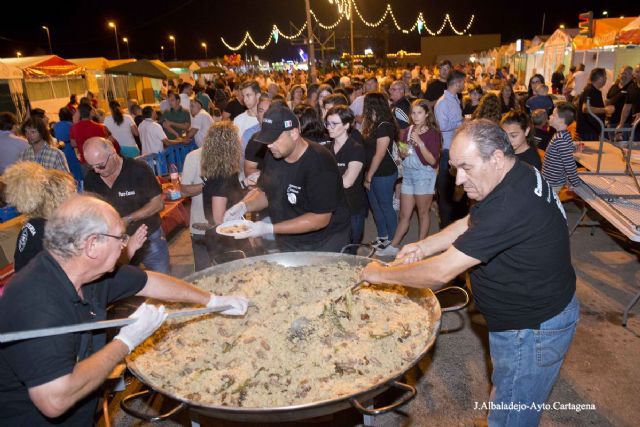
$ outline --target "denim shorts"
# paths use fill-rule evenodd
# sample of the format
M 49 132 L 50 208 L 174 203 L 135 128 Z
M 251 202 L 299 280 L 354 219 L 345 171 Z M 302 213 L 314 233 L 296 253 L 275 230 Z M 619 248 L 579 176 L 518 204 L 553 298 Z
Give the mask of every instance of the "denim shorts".
M 437 174 L 437 171 L 429 166 L 425 166 L 418 169 L 410 168 L 405 168 L 401 188 L 401 193 L 409 195 L 433 195 L 435 192 L 435 186 Z

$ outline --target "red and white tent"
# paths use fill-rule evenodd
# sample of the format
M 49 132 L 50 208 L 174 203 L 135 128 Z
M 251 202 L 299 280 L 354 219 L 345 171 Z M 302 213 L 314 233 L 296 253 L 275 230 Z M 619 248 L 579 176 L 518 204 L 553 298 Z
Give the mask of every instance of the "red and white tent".
M 619 37 L 619 42 L 627 44 L 640 44 L 640 15 L 620 30 Z

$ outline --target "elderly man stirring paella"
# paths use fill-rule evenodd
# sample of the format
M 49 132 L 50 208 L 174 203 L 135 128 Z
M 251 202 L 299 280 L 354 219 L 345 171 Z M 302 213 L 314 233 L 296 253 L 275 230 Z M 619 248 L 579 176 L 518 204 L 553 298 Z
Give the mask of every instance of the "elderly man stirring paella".
M 470 199 L 476 201 L 469 215 L 436 234 L 404 247 L 396 257 L 400 262 L 388 268 L 372 262 L 361 272 L 361 278 L 371 283 L 397 284 L 419 288 L 440 286 L 470 268 L 471 285 L 476 305 L 487 321 L 491 360 L 493 365 L 491 400 L 488 422 L 489 426 L 536 426 L 542 413 L 535 408 L 546 401 L 557 378 L 566 353 L 572 341 L 579 315 L 579 303 L 575 295 L 576 277 L 571 262 L 569 239 L 565 213 L 557 197 L 538 171 L 517 159 L 506 135 L 499 126 L 487 120 L 476 120 L 462 125 L 455 135 L 450 152 L 450 165 L 457 170 L 457 184 L 463 186 Z
M 178 279 L 151 271 L 145 272 L 133 266 L 114 267 L 127 240 L 124 224 L 117 212 L 108 203 L 87 195 L 74 197 L 62 204 L 49 220 L 45 229 L 44 250 L 13 278 L 0 301 L 0 333 L 21 331 L 102 320 L 106 319 L 106 306 L 117 300 L 134 295 L 169 301 L 215 306 L 231 306 L 221 313 L 229 315 L 244 315 L 249 302 L 244 298 L 217 296 Z M 4 343 L 0 348 L 0 426 L 51 425 L 92 426 L 97 400 L 96 391 L 111 371 L 122 359 L 156 330 L 166 318 L 165 308 L 144 304 L 130 317 L 138 319 L 128 326 L 121 328 L 117 336 L 107 344 L 104 331 L 57 335 Z

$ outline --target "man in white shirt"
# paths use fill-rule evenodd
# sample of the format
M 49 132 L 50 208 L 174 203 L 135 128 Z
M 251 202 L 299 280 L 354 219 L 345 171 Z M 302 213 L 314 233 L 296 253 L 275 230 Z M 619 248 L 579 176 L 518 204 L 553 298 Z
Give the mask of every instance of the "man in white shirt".
M 233 121 L 238 128 L 238 134 L 241 138 L 246 130 L 258 124 L 257 115 L 257 108 L 261 92 L 258 82 L 254 80 L 248 80 L 243 82 L 240 88 L 244 103 L 247 110 L 236 117 Z
M 191 97 L 193 93 L 193 86 L 189 83 L 183 83 L 181 87 L 180 94 L 180 104 L 183 109 L 187 111 L 189 110 Z
M 213 118 L 205 111 L 201 102 L 197 99 L 190 100 L 191 127 L 187 134 L 185 139 L 188 141 L 193 137 L 197 146 L 201 147 L 209 129 L 213 123 Z
M 201 165 L 202 147 L 187 153 L 185 160 L 181 177 L 181 194 L 185 197 L 191 197 L 190 220 L 190 226 L 192 247 L 194 260 L 195 271 L 199 271 L 203 269 L 211 266 L 211 262 L 205 241 L 205 231 L 200 229 L 194 228 L 194 224 L 206 224 L 207 220 L 204 213 L 203 200 L 202 192 L 204 184 L 201 178 Z
M 138 127 L 142 149 L 142 155 L 153 153 L 162 152 L 165 145 L 170 145 L 170 142 L 160 124 L 156 122 L 156 112 L 151 106 L 147 106 L 142 109 L 143 120 Z

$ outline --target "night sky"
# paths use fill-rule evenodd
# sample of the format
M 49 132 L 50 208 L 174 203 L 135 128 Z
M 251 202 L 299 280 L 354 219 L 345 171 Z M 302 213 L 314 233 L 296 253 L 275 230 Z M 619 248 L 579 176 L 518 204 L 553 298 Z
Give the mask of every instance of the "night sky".
M 144 58 L 160 58 L 160 46 L 164 44 L 164 60 L 173 60 L 173 46 L 167 35 L 172 34 L 176 37 L 178 59 L 204 58 L 203 41 L 207 43 L 209 58 L 230 53 L 219 40 L 222 35 L 229 44 L 239 44 L 246 30 L 250 30 L 256 42 L 264 44 L 275 22 L 283 32 L 290 32 L 289 21 L 301 26 L 305 19 L 304 0 L 266 0 L 258 1 L 190 0 L 156 1 L 131 0 L 91 1 L 66 0 L 61 2 L 16 2 L 25 10 L 8 10 L 8 6 L 3 5 L 3 25 L 0 30 L 0 57 L 15 57 L 17 50 L 26 56 L 48 53 L 47 36 L 41 25 L 50 27 L 54 53 L 65 58 L 103 56 L 111 59 L 116 57 L 114 30 L 107 27 L 107 20 L 116 21 L 119 38 L 129 37 L 131 57 Z M 493 0 L 481 1 L 356 0 L 361 12 L 368 21 L 379 20 L 387 2 L 391 3 L 401 26 L 410 27 L 421 10 L 430 28 L 438 28 L 447 12 L 457 28 L 465 27 L 471 15 L 475 13 L 475 21 L 471 28 L 471 34 L 501 33 L 503 43 L 520 38 L 530 38 L 541 31 L 543 13 L 546 12 L 545 34 L 549 34 L 562 23 L 568 28 L 577 26 L 578 13 L 593 10 L 596 17 L 600 17 L 603 10 L 607 10 L 610 17 L 622 15 L 633 16 L 640 14 L 640 7 L 636 1 L 578 1 Z M 279 43 L 261 51 L 251 47 L 241 53 L 268 59 L 293 58 L 297 49 L 281 38 Z M 401 48 L 410 51 L 419 51 L 420 40 L 417 34 L 403 35 L 397 31 L 390 20 L 389 46 L 392 53 Z M 325 0 L 311 0 L 311 7 L 323 23 L 333 23 L 337 18 L 336 7 Z M 343 21 L 338 28 L 336 48 L 348 50 L 348 24 Z M 378 30 L 369 30 L 356 17 L 355 32 L 366 36 L 375 34 Z M 121 58 L 127 58 L 127 46 L 120 41 Z M 361 39 L 358 46 L 371 44 L 365 39 Z M 454 35 L 448 27 L 441 35 Z

